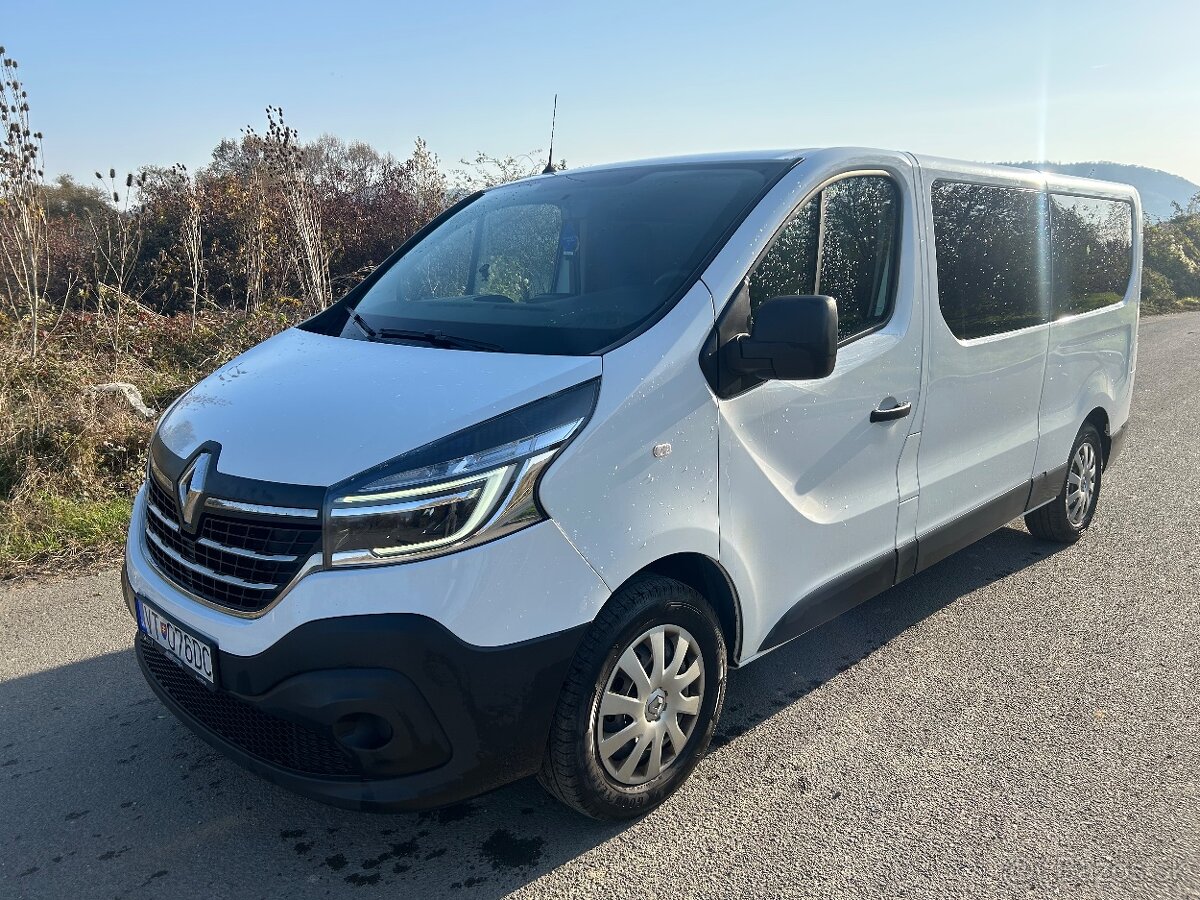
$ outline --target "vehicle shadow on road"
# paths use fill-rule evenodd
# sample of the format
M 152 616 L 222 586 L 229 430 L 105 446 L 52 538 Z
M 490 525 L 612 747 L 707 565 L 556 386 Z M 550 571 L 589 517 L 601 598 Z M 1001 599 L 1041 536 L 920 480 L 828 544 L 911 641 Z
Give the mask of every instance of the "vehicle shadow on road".
M 0 683 L 0 810 L 0 878 L 19 896 L 61 896 L 82 883 L 93 896 L 140 893 L 223 896 L 262 895 L 319 896 L 366 887 L 392 885 L 408 896 L 455 894 L 499 897 L 581 856 L 581 876 L 603 887 L 606 855 L 602 846 L 630 826 L 590 822 L 556 805 L 530 779 L 458 806 L 422 814 L 374 815 L 335 810 L 289 794 L 250 775 L 218 755 L 170 716 L 144 684 L 130 649 Z M 902 632 L 966 594 L 1046 558 L 1058 549 L 1010 526 L 730 677 L 725 715 L 713 742 L 713 753 L 738 752 L 723 747 L 873 653 Z M 685 793 L 709 789 L 701 777 L 685 788 Z M 654 815 L 674 818 L 673 803 Z

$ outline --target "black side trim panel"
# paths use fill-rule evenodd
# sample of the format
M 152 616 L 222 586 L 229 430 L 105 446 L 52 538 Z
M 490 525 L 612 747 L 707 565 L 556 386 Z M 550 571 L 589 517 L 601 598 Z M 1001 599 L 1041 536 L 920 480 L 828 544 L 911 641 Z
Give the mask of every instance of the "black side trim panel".
M 1032 481 L 1025 511 L 1031 511 L 1049 502 L 1058 496 L 1064 485 L 1068 466 L 1065 464 L 1055 469 L 1037 476 Z
M 914 539 L 897 549 L 896 584 L 915 574 L 918 556 L 918 542 Z
M 1128 422 L 1119 429 L 1110 435 L 1110 441 L 1107 456 L 1105 460 L 1105 468 L 1123 452 L 1129 433 L 1129 429 Z
M 867 563 L 827 583 L 799 601 L 778 621 L 758 648 L 760 652 L 776 647 L 829 621 L 892 586 L 896 580 L 897 555 L 894 551 Z
M 1030 495 L 1031 483 L 1027 482 L 956 520 L 939 527 L 919 540 L 917 572 L 923 571 L 946 557 L 988 535 L 1024 513 Z
M 917 541 L 913 541 L 826 584 L 796 603 L 773 627 L 758 649 L 762 652 L 776 647 L 821 625 L 911 576 L 990 534 L 1025 512 L 1058 496 L 1065 478 L 1067 466 L 1063 466 L 1010 490 L 998 498 L 935 530 Z

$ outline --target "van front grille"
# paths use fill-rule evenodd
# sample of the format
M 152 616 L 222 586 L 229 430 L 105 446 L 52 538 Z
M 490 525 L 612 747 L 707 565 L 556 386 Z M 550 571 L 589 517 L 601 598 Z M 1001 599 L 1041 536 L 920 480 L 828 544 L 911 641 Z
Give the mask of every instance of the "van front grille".
M 321 527 L 316 519 L 241 517 L 204 511 L 196 535 L 190 535 L 182 528 L 175 498 L 152 476 L 147 480 L 146 545 L 152 560 L 163 575 L 180 587 L 214 604 L 242 613 L 258 612 L 268 606 L 292 580 L 311 555 L 320 549 Z
M 156 686 L 168 696 L 195 722 L 227 743 L 260 760 L 301 773 L 326 776 L 351 776 L 358 772 L 358 764 L 330 735 L 269 714 L 230 694 L 210 690 L 163 653 L 152 640 L 139 633 L 137 651 L 146 672 Z

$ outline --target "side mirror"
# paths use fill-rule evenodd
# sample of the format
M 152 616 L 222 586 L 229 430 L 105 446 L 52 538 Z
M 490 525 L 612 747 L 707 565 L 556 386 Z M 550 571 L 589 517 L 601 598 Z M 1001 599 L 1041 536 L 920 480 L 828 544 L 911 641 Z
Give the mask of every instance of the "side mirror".
M 726 363 L 736 372 L 764 380 L 801 380 L 823 378 L 832 372 L 836 361 L 838 326 L 836 303 L 833 298 L 826 296 L 781 296 L 765 300 L 755 311 L 750 335 L 740 335 L 724 347 Z

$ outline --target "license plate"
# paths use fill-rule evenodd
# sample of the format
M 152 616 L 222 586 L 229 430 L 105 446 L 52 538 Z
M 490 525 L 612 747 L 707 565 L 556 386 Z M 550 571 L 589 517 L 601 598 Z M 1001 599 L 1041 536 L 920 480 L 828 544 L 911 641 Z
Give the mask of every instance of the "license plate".
M 215 646 L 185 630 L 175 622 L 140 598 L 137 598 L 137 616 L 139 630 L 153 640 L 187 671 L 211 687 L 215 687 Z

